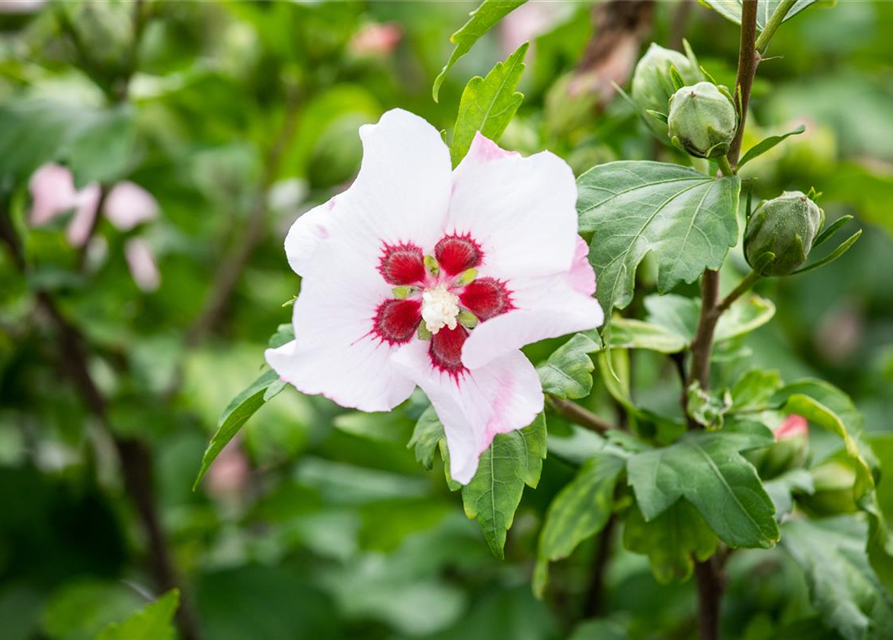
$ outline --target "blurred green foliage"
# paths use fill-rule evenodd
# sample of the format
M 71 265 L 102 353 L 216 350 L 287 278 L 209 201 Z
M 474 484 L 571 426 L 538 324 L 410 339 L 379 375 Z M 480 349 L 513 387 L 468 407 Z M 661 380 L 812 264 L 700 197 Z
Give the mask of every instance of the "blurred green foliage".
M 282 251 L 283 234 L 297 215 L 345 188 L 360 165 L 358 126 L 399 105 L 451 131 L 464 85 L 530 38 L 523 104 L 502 138 L 503 145 L 527 153 L 549 148 L 580 171 L 614 158 L 682 160 L 675 150 L 658 146 L 624 100 L 574 93 L 568 84 L 593 33 L 589 3 L 530 3 L 482 39 L 445 77 L 438 104 L 431 100 L 431 84 L 452 51 L 449 38 L 476 5 L 465 2 L 140 2 L 0 3 L 0 202 L 29 266 L 24 278 L 11 251 L 0 252 L 0 639 L 5 640 L 86 640 L 121 637 L 103 628 L 129 619 L 163 591 L 152 579 L 153 558 L 114 442 L 136 438 L 147 445 L 161 525 L 189 607 L 207 640 L 590 639 L 695 637 L 694 588 L 657 583 L 644 556 L 625 551 L 615 535 L 598 608 L 612 620 L 578 625 L 591 612 L 593 563 L 603 539 L 587 540 L 551 569 L 551 587 L 541 601 L 529 589 L 544 511 L 580 465 L 571 445 L 555 443 L 536 490 L 526 489 L 501 561 L 491 556 L 477 524 L 469 521 L 438 470 L 427 472 L 405 446 L 426 402 L 415 398 L 389 416 L 356 414 L 289 389 L 259 411 L 219 458 L 196 493 L 191 491 L 209 437 L 228 402 L 257 377 L 266 339 L 291 313 L 280 306 L 300 289 Z M 749 364 L 779 370 L 786 379 L 815 375 L 852 395 L 882 458 L 893 459 L 893 279 L 893 2 L 841 2 L 811 6 L 779 31 L 755 85 L 745 149 L 805 122 L 808 129 L 749 163 L 742 173 L 758 199 L 815 185 L 829 222 L 852 213 L 865 231 L 858 245 L 830 269 L 760 284 L 760 294 L 780 302 L 774 321 L 728 348 L 746 350 Z M 738 552 L 729 565 L 723 637 L 742 640 L 839 637 L 817 621 L 803 575 L 782 550 Z M 133 180 L 158 200 L 160 217 L 126 233 L 101 220 L 93 235 L 98 248 L 82 252 L 65 242 L 65 219 L 37 229 L 28 226 L 29 178 L 50 160 L 70 165 L 77 185 Z M 701 63 L 720 82 L 732 85 L 738 28 L 693 2 L 684 29 Z M 87 366 L 107 404 L 107 420 L 98 420 L 67 375 L 58 331 L 39 302 L 46 291 L 88 344 Z M 635 350 L 629 367 L 639 406 L 673 415 L 681 391 L 666 357 Z M 135 232 L 147 241 L 158 263 L 162 285 L 153 292 L 137 288 L 121 248 Z M 659 2 L 640 53 L 652 40 L 669 47 L 680 4 Z M 604 376 L 597 377 L 589 408 L 608 415 L 614 411 Z M 238 268 L 221 306 L 212 306 L 228 264 Z M 646 259 L 636 290 L 648 294 L 658 286 Z M 812 433 L 814 456 L 834 450 L 824 433 Z M 816 546 L 824 532 L 803 527 L 792 532 Z M 889 486 L 880 484 L 880 509 L 893 518 Z M 533 361 L 543 361 L 558 344 L 527 348 Z M 550 437 L 570 434 L 566 423 L 549 419 Z M 731 359 L 718 374 L 734 380 L 741 362 Z M 725 277 L 744 270 L 744 256 L 734 254 Z M 687 572 L 686 559 L 669 557 L 668 571 Z M 627 314 L 645 317 L 639 297 Z M 674 292 L 691 297 L 695 288 L 683 285 Z M 865 594 L 869 609 L 881 596 Z

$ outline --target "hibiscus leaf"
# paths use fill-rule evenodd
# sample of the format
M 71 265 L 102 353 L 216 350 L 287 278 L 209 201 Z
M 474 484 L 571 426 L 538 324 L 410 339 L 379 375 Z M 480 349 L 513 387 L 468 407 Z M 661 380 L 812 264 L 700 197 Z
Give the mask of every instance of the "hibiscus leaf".
M 447 63 L 435 79 L 432 91 L 433 100 L 437 103 L 440 88 L 447 73 L 457 61 L 467 53 L 478 40 L 504 17 L 526 2 L 526 0 L 484 0 L 480 6 L 470 14 L 470 20 L 450 37 L 450 41 L 456 46 Z
M 645 349 L 669 354 L 680 352 L 687 347 L 688 341 L 677 333 L 662 326 L 638 320 L 617 317 L 612 321 L 609 342 L 610 348 L 631 349 Z
M 851 516 L 839 516 L 820 520 L 797 519 L 787 522 L 783 528 L 783 546 L 804 571 L 812 602 L 827 626 L 833 628 L 847 640 L 880 640 L 893 637 L 893 603 L 869 563 L 865 551 L 868 530 L 865 523 Z
M 659 326 L 675 334 L 687 344 L 692 341 L 697 327 L 700 305 L 699 300 L 671 294 L 662 296 L 651 295 L 645 298 L 645 306 L 648 313 L 646 319 L 648 323 Z M 718 323 L 715 334 L 715 342 L 724 342 L 753 331 L 767 323 L 775 315 L 775 306 L 771 301 L 754 294 L 750 294 L 735 301 L 727 312 L 723 314 Z M 612 333 L 616 324 L 612 321 Z
M 651 521 L 682 498 L 691 502 L 718 536 L 729 546 L 771 548 L 778 539 L 779 531 L 774 517 L 775 509 L 752 464 L 739 454 L 743 451 L 768 446 L 774 441 L 771 431 L 759 423 L 743 421 L 712 432 L 701 431 L 688 433 L 671 446 L 640 453 L 629 459 L 627 467 L 629 484 L 633 487 L 640 510 L 647 521 Z
M 592 374 L 594 364 L 589 354 L 602 349 L 601 340 L 596 332 L 592 332 L 591 336 L 586 334 L 577 334 L 551 354 L 547 360 L 537 370 L 545 393 L 560 398 L 578 399 L 589 395 L 592 389 Z
M 477 519 L 493 554 L 499 558 L 503 558 L 507 530 L 512 526 L 514 515 L 520 502 L 525 485 L 535 488 L 538 483 L 547 448 L 546 444 L 547 438 L 545 416 L 541 413 L 531 424 L 523 429 L 497 435 L 490 446 L 481 455 L 477 472 L 468 484 L 462 488 L 462 497 L 466 515 L 471 519 Z
M 805 125 L 801 125 L 790 131 L 782 135 L 770 136 L 764 139 L 749 149 L 744 155 L 738 163 L 739 168 L 743 166 L 748 162 L 756 158 L 770 150 L 782 142 L 787 138 L 793 135 L 798 135 L 804 133 L 806 129 Z
M 432 470 L 434 457 L 439 444 L 444 438 L 444 430 L 433 406 L 429 406 L 422 414 L 417 421 L 411 438 L 407 444 L 407 448 L 415 448 L 415 459 L 428 470 Z
M 568 557 L 579 544 L 603 529 L 614 509 L 614 494 L 617 483 L 625 467 L 624 459 L 609 453 L 600 452 L 581 467 L 575 478 L 560 491 L 549 506 L 539 540 L 537 564 L 534 575 L 534 591 L 541 596 L 546 585 L 549 562 Z
M 477 76 L 469 81 L 462 94 L 451 146 L 452 163 L 455 168 L 468 152 L 477 131 L 492 141 L 497 142 L 513 117 L 523 100 L 523 94 L 515 90 L 525 68 L 524 59 L 530 43 L 524 43 L 510 56 L 503 62 L 498 62 L 485 78 Z
M 740 182 L 737 177 L 714 178 L 689 168 L 664 163 L 640 161 L 622 161 L 596 166 L 578 178 L 578 207 L 580 231 L 593 233 L 589 257 L 597 275 L 599 286 L 596 294 L 609 318 L 614 307 L 623 308 L 632 300 L 636 269 L 649 251 L 653 256 L 658 270 L 657 292 L 666 293 L 679 284 L 694 282 L 706 268 L 719 269 L 729 249 L 738 241 L 737 212 Z
M 200 470 L 193 486 L 193 491 L 197 488 L 203 477 L 219 454 L 254 413 L 277 393 L 284 388 L 277 373 L 272 370 L 266 370 L 250 385 L 232 400 L 223 413 L 219 420 L 217 428 L 204 454 Z M 278 389 L 275 393 L 267 394 L 270 388 Z
M 633 507 L 628 511 L 624 526 L 623 543 L 626 549 L 635 553 L 648 555 L 652 571 L 658 582 L 666 584 L 674 580 L 685 581 L 692 575 L 695 559 L 703 561 L 712 556 L 719 542 L 716 536 L 695 508 L 688 501 L 681 499 L 655 518 L 646 521 L 638 507 Z
M 854 497 L 857 501 L 873 490 L 875 485 L 872 470 L 874 456 L 868 444 L 863 440 L 864 430 L 862 417 L 848 396 L 831 385 L 820 380 L 804 379 L 790 384 L 781 389 L 772 399 L 773 404 L 786 413 L 801 415 L 814 424 L 840 437 L 843 442 L 847 458 L 853 463 L 856 473 L 856 483 L 854 487 Z
M 113 623 L 103 629 L 95 640 L 174 640 L 175 632 L 172 622 L 179 603 L 179 591 L 175 589 L 168 592 L 157 600 L 129 617 L 120 623 Z
M 737 24 L 741 24 L 742 0 L 698 0 L 703 4 L 712 8 L 725 18 Z M 758 0 L 757 19 L 757 29 L 762 30 L 782 0 Z M 786 21 L 818 0 L 796 0 L 785 16 Z

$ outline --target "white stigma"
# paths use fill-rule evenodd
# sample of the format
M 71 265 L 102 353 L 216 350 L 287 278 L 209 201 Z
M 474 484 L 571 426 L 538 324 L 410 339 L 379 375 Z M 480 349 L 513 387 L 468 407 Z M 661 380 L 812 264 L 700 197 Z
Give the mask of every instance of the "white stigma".
M 451 330 L 456 328 L 458 315 L 460 310 L 458 305 L 459 299 L 456 295 L 448 291 L 445 285 L 439 285 L 423 292 L 421 314 L 428 330 L 431 334 L 435 334 L 446 325 Z

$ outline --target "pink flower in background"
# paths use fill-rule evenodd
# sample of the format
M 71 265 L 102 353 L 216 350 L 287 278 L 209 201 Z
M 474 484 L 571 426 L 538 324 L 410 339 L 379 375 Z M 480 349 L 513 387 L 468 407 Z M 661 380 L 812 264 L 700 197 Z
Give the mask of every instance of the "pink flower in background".
M 792 414 L 786 418 L 784 422 L 774 431 L 775 440 L 777 441 L 808 436 L 808 421 L 800 415 Z
M 322 394 L 341 405 L 367 411 L 388 411 L 407 399 L 418 384 L 429 397 L 445 429 L 453 479 L 466 484 L 476 472 L 479 456 L 496 435 L 527 426 L 543 408 L 544 398 L 535 368 L 519 350 L 525 344 L 599 326 L 604 316 L 594 297 L 595 276 L 586 258 L 586 246 L 577 234 L 576 189 L 573 173 L 566 163 L 547 151 L 524 159 L 478 134 L 466 158 L 452 171 L 449 151 L 437 130 L 419 117 L 399 109 L 385 113 L 378 124 L 360 127 L 365 152 L 359 177 L 347 191 L 298 218 L 284 244 L 290 265 L 304 279 L 292 314 L 296 340 L 265 353 L 268 364 L 285 380 L 307 394 Z
M 76 189 L 71 171 L 66 167 L 51 163 L 43 166 L 34 173 L 29 183 L 32 201 L 29 219 L 32 226 L 41 226 L 70 211 L 74 214 L 66 230 L 66 237 L 73 247 L 83 247 L 90 238 L 100 203 L 101 189 L 98 183 L 87 184 L 81 191 Z M 127 231 L 158 216 L 159 208 L 156 199 L 144 189 L 132 182 L 124 181 L 115 185 L 106 196 L 103 206 L 103 213 L 118 230 Z M 135 282 L 142 291 L 151 291 L 157 289 L 160 283 L 160 277 L 155 260 L 146 242 L 141 239 L 130 239 L 125 248 L 125 256 Z
M 356 56 L 385 56 L 393 52 L 404 34 L 399 25 L 392 23 L 371 23 L 363 26 L 354 34 L 350 42 L 350 49 Z

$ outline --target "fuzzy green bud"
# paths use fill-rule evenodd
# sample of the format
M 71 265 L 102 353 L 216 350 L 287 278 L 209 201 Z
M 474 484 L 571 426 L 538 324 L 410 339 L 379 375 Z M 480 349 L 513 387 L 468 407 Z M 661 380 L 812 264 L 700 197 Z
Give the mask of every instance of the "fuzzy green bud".
M 685 84 L 690 85 L 703 81 L 704 77 L 695 60 L 679 52 L 652 43 L 645 54 L 636 65 L 631 84 L 631 96 L 640 109 L 667 113 L 669 99 L 676 89 L 670 74 L 670 68 L 675 67 Z M 667 135 L 667 124 L 655 118 L 647 118 L 649 125 L 660 135 Z
M 814 242 L 824 223 L 824 212 L 802 192 L 796 192 L 785 192 L 779 197 L 763 202 L 752 215 L 747 224 L 744 243 L 745 256 L 749 264 L 765 276 L 781 276 L 789 274 L 802 265 L 806 260 Z M 766 263 L 762 256 L 768 253 L 774 254 L 774 259 Z
M 668 133 L 674 145 L 694 156 L 704 158 L 715 158 L 727 154 L 737 131 L 738 117 L 734 102 L 731 95 L 726 88 L 707 82 L 700 82 L 694 85 L 681 88 L 669 100 Z

